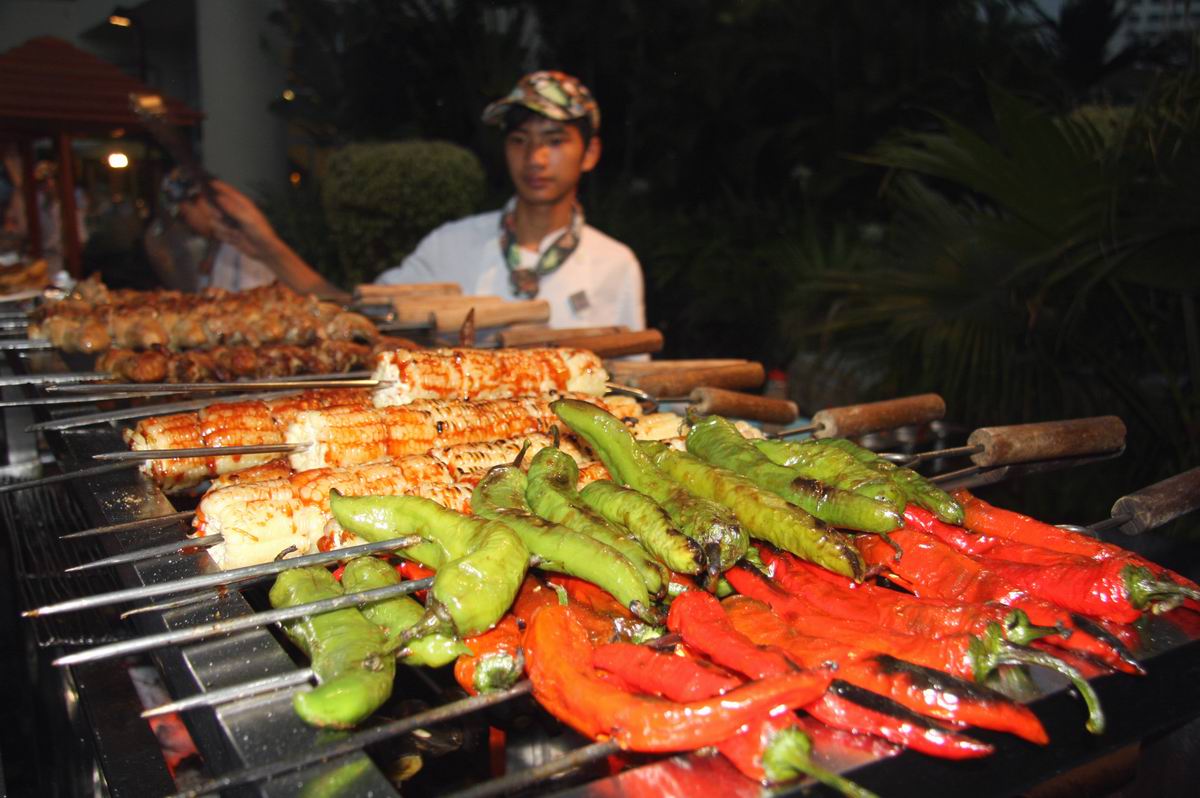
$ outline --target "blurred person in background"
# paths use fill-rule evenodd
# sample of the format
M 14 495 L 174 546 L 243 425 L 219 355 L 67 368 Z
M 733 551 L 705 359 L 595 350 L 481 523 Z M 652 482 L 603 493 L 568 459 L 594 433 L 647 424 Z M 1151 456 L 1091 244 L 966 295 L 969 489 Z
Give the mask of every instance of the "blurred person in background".
M 577 196 L 581 178 L 596 167 L 601 153 L 599 108 L 588 89 L 577 79 L 562 72 L 542 71 L 523 76 L 510 94 L 486 107 L 482 120 L 502 127 L 506 161 L 516 194 L 502 209 L 447 223 L 427 235 L 401 265 L 383 272 L 376 281 L 383 284 L 458 282 L 465 293 L 549 301 L 551 327 L 624 325 L 633 330 L 645 329 L 642 271 L 635 254 L 626 246 L 587 224 Z
M 315 271 L 280 238 L 264 215 L 251 199 L 228 184 L 214 180 L 212 186 L 220 211 L 204 196 L 198 183 L 185 177 L 177 168 L 162 179 L 160 213 L 148 228 L 144 237 L 145 248 L 152 267 L 164 286 L 182 291 L 197 291 L 211 287 L 235 291 L 266 285 L 277 280 L 297 292 L 341 299 L 347 296 Z

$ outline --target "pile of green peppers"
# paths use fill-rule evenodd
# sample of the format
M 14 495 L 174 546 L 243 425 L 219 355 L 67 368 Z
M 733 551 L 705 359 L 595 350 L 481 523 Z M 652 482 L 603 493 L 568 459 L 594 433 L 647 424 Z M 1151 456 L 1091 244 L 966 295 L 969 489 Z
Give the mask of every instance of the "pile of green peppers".
M 662 623 L 657 604 L 667 597 L 671 572 L 695 577 L 713 591 L 726 584 L 719 576 L 738 562 L 761 566 L 749 541 L 754 537 L 845 576 L 861 580 L 866 569 L 850 536 L 855 533 L 885 534 L 902 525 L 903 505 L 913 502 L 952 524 L 961 521 L 962 510 L 952 498 L 909 469 L 899 468 L 847 440 L 828 440 L 797 443 L 746 439 L 728 420 L 715 416 L 693 420 L 683 452 L 657 442 L 637 441 L 620 420 L 591 403 L 564 398 L 550 405 L 564 424 L 595 451 L 613 477 L 578 489 L 579 469 L 574 459 L 556 446 L 541 449 L 523 471 L 524 449 L 514 463 L 493 467 L 478 484 L 471 499 L 474 516 L 466 516 L 419 497 L 331 497 L 332 514 L 343 528 L 371 542 L 415 534 L 421 541 L 396 553 L 437 571 L 425 605 L 404 596 L 288 622 L 284 631 L 311 657 L 320 685 L 295 697 L 296 712 L 313 725 L 343 728 L 363 720 L 389 697 L 397 658 L 410 665 L 442 666 L 469 652 L 461 639 L 491 629 L 509 609 L 529 566 L 582 578 L 602 587 L 648 624 Z M 397 584 L 401 578 L 385 560 L 366 556 L 348 562 L 339 584 L 324 568 L 300 568 L 281 574 L 269 595 L 273 606 L 282 607 Z

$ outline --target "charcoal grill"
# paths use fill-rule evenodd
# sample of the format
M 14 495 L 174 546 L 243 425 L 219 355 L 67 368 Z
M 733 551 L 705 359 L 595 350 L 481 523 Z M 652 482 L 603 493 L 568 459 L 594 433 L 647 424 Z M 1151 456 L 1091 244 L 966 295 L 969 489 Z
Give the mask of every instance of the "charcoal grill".
M 836 745 L 824 747 L 822 763 L 885 795 L 971 794 L 1009 795 L 1117 749 L 1200 716 L 1200 622 L 1187 627 L 1176 617 L 1144 619 L 1146 677 L 1104 676 L 1095 684 L 1109 717 L 1109 732 L 1098 738 L 1084 732 L 1082 707 L 1057 677 L 1037 674 L 1031 699 L 1051 738 L 1051 745 L 1039 748 L 1010 736 L 971 731 L 996 747 L 993 756 L 970 762 L 945 762 L 909 752 L 890 757 Z M 400 795 L 384 772 L 422 752 L 428 777 L 401 789 L 411 795 L 452 791 L 489 778 L 488 725 L 506 729 L 510 786 L 531 795 L 558 791 L 574 796 L 718 794 L 733 796 L 759 795 L 761 790 L 718 757 L 693 754 L 668 758 L 630 757 L 632 766 L 614 777 L 600 758 L 551 776 L 538 767 L 583 750 L 588 742 L 556 722 L 526 698 L 426 731 L 423 738 L 395 741 L 383 757 L 357 751 L 233 790 L 238 795 L 293 796 L 353 773 L 340 795 Z M 46 602 L 32 591 L 43 580 L 56 591 L 105 589 L 95 584 L 65 585 L 37 577 L 73 563 L 184 537 L 186 524 L 122 532 L 38 548 L 31 537 L 167 514 L 188 507 L 172 505 L 156 487 L 129 470 L 70 482 L 34 497 L 14 496 L 0 506 L 6 526 L 17 535 L 22 603 Z M 66 680 L 79 732 L 89 740 L 106 792 L 114 796 L 164 795 L 177 791 L 152 732 L 138 716 L 141 708 L 121 661 L 70 667 Z M 274 763 L 337 741 L 340 735 L 309 728 L 292 713 L 287 692 L 184 712 L 183 718 L 210 775 Z M 172 696 L 179 698 L 295 670 L 298 665 L 272 629 L 260 629 L 197 644 L 154 651 L 152 658 Z M 254 589 L 219 589 L 183 607 L 137 614 L 121 625 L 108 616 L 93 617 L 71 629 L 38 628 L 36 641 L 50 650 L 73 644 L 96 643 L 120 633 L 150 634 L 247 614 L 263 606 L 263 595 Z M 202 551 L 121 566 L 99 576 L 117 587 L 137 586 L 216 570 Z M 119 432 L 109 425 L 46 433 L 46 445 L 63 470 L 89 464 L 92 454 L 121 448 Z M 445 675 L 401 668 L 393 712 L 402 714 L 462 696 Z M 32 352 L 14 362 L 34 372 L 62 371 L 68 366 L 54 352 Z M 799 785 L 778 794 L 801 794 Z

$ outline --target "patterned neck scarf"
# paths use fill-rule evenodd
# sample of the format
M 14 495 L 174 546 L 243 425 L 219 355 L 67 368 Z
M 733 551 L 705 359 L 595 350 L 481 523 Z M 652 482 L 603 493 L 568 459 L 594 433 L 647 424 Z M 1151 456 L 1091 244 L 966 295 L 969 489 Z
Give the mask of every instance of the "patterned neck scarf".
M 515 225 L 515 196 L 505 206 L 502 212 L 500 225 L 501 229 L 500 248 L 510 275 L 510 282 L 515 296 L 526 299 L 533 299 L 539 294 L 539 278 L 558 269 L 578 246 L 584 224 L 584 215 L 579 203 L 573 204 L 571 218 L 566 230 L 554 240 L 540 256 L 534 268 L 521 268 L 521 252 L 517 240 Z

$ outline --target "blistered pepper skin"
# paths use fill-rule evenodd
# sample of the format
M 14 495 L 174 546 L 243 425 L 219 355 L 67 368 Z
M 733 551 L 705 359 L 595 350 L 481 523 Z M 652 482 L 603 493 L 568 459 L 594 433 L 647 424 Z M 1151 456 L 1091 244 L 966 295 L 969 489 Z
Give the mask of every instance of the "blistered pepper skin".
M 641 443 L 642 448 L 660 468 L 697 496 L 719 502 L 733 510 L 739 523 L 751 536 L 759 538 L 840 574 L 860 579 L 864 570 L 861 558 L 852 543 L 840 532 L 830 527 L 784 499 L 736 473 L 702 461 L 688 454 L 676 451 L 656 442 L 645 441 Z
M 587 505 L 582 499 L 577 488 L 580 470 L 573 457 L 554 447 L 545 447 L 535 455 L 529 466 L 525 495 L 530 508 L 539 517 L 590 536 L 620 552 L 635 566 L 652 595 L 661 595 L 665 587 L 663 566 L 656 562 L 629 531 L 614 524 Z
M 1049 737 L 1037 717 L 1027 708 L 986 687 L 953 678 L 946 674 L 853 646 L 797 633 L 778 615 L 761 602 L 742 596 L 734 596 L 722 603 L 729 625 L 751 642 L 779 650 L 801 667 L 836 661 L 838 679 L 885 698 L 912 711 L 928 717 L 1011 733 L 1038 744 L 1046 744 Z
M 728 421 L 717 416 L 708 416 L 694 424 L 687 437 L 688 452 L 708 463 L 733 471 L 763 489 L 778 495 L 819 519 L 834 526 L 863 532 L 886 533 L 902 524 L 898 506 L 836 487 L 831 483 L 811 477 L 799 475 L 791 469 L 776 464 L 763 454 Z
M 731 511 L 717 503 L 695 497 L 661 471 L 639 447 L 636 441 L 619 419 L 591 404 L 577 400 L 563 399 L 550 404 L 555 413 L 596 452 L 615 479 L 648 496 L 657 502 L 681 531 L 700 545 L 706 556 L 706 567 L 712 573 L 718 573 L 731 567 L 744 556 L 749 544 L 749 538 Z
M 346 497 L 335 494 L 329 500 L 334 516 L 343 527 L 366 539 L 391 539 L 408 534 L 415 534 L 441 548 L 443 556 L 430 591 L 426 616 L 416 628 L 422 632 L 417 637 L 432 633 L 448 633 L 463 636 L 478 634 L 494 626 L 511 605 L 528 568 L 529 552 L 516 534 L 505 525 L 463 515 L 424 498 L 412 496 Z M 432 614 L 444 614 L 449 620 L 450 628 L 436 622 Z
M 353 607 L 287 621 L 283 624 L 285 632 L 310 658 L 313 670 L 321 683 L 313 690 L 297 693 L 292 702 L 298 715 L 309 724 L 320 727 L 349 728 L 362 721 L 387 700 L 391 693 L 395 670 L 395 658 L 387 652 L 384 633 Z M 270 604 L 276 608 L 290 607 L 343 595 L 343 589 L 323 567 L 302 567 L 283 572 L 277 578 L 269 593 Z
M 525 499 L 526 475 L 514 464 L 493 467 L 476 486 L 472 498 L 472 509 L 477 514 L 508 526 L 519 536 L 529 551 L 540 559 L 539 567 L 544 570 L 557 571 L 580 577 L 603 587 L 626 606 L 648 609 L 652 601 L 644 581 L 632 563 L 616 549 L 579 532 L 544 520 L 532 513 Z
M 589 507 L 611 522 L 619 524 L 630 530 L 648 551 L 674 572 L 691 575 L 700 574 L 704 568 L 704 557 L 701 548 L 696 542 L 679 531 L 666 512 L 651 498 L 637 491 L 623 487 L 609 480 L 599 480 L 584 486 L 580 492 L 580 497 Z
M 865 466 L 874 470 L 897 486 L 905 500 L 933 512 L 941 521 L 961 525 L 964 511 L 960 503 L 932 482 L 913 469 L 898 466 L 879 456 L 874 452 L 841 437 L 816 440 L 815 445 L 830 449 L 838 449 L 849 455 Z
M 401 645 L 401 637 L 404 631 L 421 621 L 425 614 L 425 607 L 409 596 L 398 596 L 362 606 L 361 611 L 365 617 L 384 631 L 389 649 L 401 654 L 405 664 L 432 667 L 439 667 L 448 664 L 467 651 L 462 642 L 453 636 L 433 633 Z M 347 564 L 342 576 L 342 587 L 347 592 L 359 592 L 398 584 L 401 580 L 395 569 L 377 557 L 360 557 Z
M 536 612 L 526 638 L 527 667 L 537 700 L 553 715 L 590 738 L 611 737 L 625 750 L 652 752 L 690 751 L 726 740 L 752 718 L 781 706 L 791 710 L 815 701 L 825 690 L 831 676 L 822 672 L 797 672 L 748 684 L 719 697 L 701 701 L 681 703 L 631 694 L 605 680 L 592 665 L 593 650 L 586 629 L 574 618 L 570 606 L 549 606 Z

